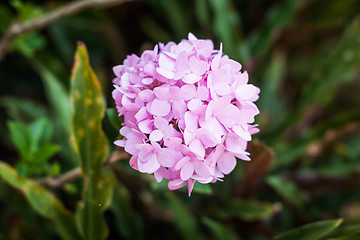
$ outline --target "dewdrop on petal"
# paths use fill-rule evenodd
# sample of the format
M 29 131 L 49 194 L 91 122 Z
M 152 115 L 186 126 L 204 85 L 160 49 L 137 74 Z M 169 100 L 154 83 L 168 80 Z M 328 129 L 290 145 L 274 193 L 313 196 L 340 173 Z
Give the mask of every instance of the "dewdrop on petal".
M 115 88 L 112 94 L 115 101 L 119 116 L 124 115 L 124 123 L 119 133 L 125 137 L 121 140 L 114 141 L 116 145 L 124 147 L 126 151 L 132 155 L 130 162 L 131 167 L 143 173 L 154 174 L 156 181 L 168 180 L 168 186 L 171 191 L 188 185 L 188 190 L 190 194 L 196 181 L 202 183 L 213 183 L 220 180 L 234 169 L 238 158 L 246 161 L 250 160 L 249 155 L 246 151 L 247 143 L 251 140 L 251 136 L 259 131 L 257 125 L 253 124 L 255 115 L 260 112 L 254 103 L 258 98 L 259 88 L 249 83 L 247 71 L 241 72 L 241 64 L 222 54 L 222 45 L 219 50 L 215 50 L 211 40 L 198 39 L 190 32 L 187 40 L 183 40 L 178 44 L 170 42 L 165 45 L 161 43 L 157 44 L 153 50 L 144 51 L 140 57 L 134 54 L 127 56 L 122 65 L 115 66 L 113 70 L 116 76 L 113 82 Z

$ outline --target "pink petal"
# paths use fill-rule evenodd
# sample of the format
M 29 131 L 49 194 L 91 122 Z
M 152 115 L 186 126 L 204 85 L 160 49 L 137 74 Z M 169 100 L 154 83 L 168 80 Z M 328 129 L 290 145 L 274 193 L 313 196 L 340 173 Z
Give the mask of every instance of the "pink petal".
M 215 167 L 216 164 L 218 159 L 223 153 L 225 150 L 223 146 L 222 145 L 218 145 L 208 156 L 206 160 L 206 162 L 210 168 Z
M 148 102 L 152 101 L 155 97 L 154 93 L 149 89 L 146 89 L 142 91 L 138 94 L 138 96 L 143 102 Z
M 142 121 L 150 117 L 149 113 L 147 112 L 146 107 L 142 107 L 135 115 L 135 117 L 137 121 L 138 122 Z
M 219 69 L 220 65 L 221 58 L 221 54 L 217 54 L 213 59 L 211 65 L 211 70 L 213 71 Z
M 233 71 L 239 72 L 241 70 L 242 66 L 240 63 L 234 60 L 230 59 L 229 58 L 226 62 L 226 64 L 230 64 L 232 72 Z
M 245 151 L 242 152 L 244 153 L 236 153 L 235 155 L 236 157 L 245 161 L 249 161 L 252 160 L 248 157 L 249 153 Z
M 193 84 L 189 85 L 191 84 L 186 84 L 181 87 L 181 94 L 184 100 L 188 100 L 192 99 L 195 95 L 196 91 L 196 87 Z
M 144 153 L 145 155 L 145 152 L 149 152 L 153 150 L 153 146 L 151 144 L 145 143 L 141 143 L 143 144 L 136 144 L 135 147 L 140 151 L 142 152 L 140 153 L 139 153 L 142 157 Z M 142 158 L 141 160 L 143 161 Z M 145 159 L 144 161 L 146 161 Z
M 229 174 L 235 167 L 236 165 L 236 160 L 235 156 L 231 153 L 229 152 L 225 152 L 227 153 L 222 154 L 219 158 L 217 162 L 217 167 L 218 165 L 219 170 L 225 174 Z
M 197 89 L 196 93 L 196 97 L 200 99 L 201 100 L 207 100 L 209 96 L 209 89 L 203 86 L 199 86 Z
M 172 97 L 170 93 L 170 86 L 167 84 L 166 84 L 159 87 L 155 87 L 153 91 L 157 98 L 161 100 L 168 100 Z
M 164 54 L 168 57 L 170 62 L 172 62 L 169 64 L 173 64 L 173 61 L 174 63 L 177 56 L 177 55 L 175 52 L 174 54 L 171 48 L 170 51 L 163 51 Z M 174 48 L 176 45 L 175 43 L 175 45 Z
M 154 79 L 151 77 L 147 77 L 142 79 L 142 83 L 146 85 L 151 85 L 149 84 L 153 83 Z
M 172 71 L 175 67 L 175 60 L 168 55 L 170 54 L 160 54 L 159 59 L 159 66 L 161 69 L 168 70 Z
M 193 99 L 189 101 L 187 105 L 188 109 L 191 111 L 196 111 L 196 109 L 197 109 L 204 104 L 202 102 L 200 99 Z
M 125 146 L 125 141 L 123 140 L 118 140 L 114 141 L 114 144 L 118 146 L 123 147 Z
M 169 170 L 164 167 L 160 167 L 156 172 L 164 178 L 166 179 L 170 179 L 171 177 L 169 171 Z
M 182 79 L 182 80 L 184 83 L 193 84 L 201 80 L 202 77 L 196 74 L 189 74 L 185 75 Z
M 169 99 L 176 100 L 180 100 L 180 99 L 182 100 L 183 99 L 181 95 L 181 89 L 177 86 L 170 86 L 169 89 L 169 95 L 170 95 Z
M 151 62 L 147 63 L 144 67 L 143 71 L 145 72 L 143 73 L 149 76 L 153 76 L 155 72 L 155 67 L 153 62 Z
M 138 159 L 137 155 L 135 155 L 131 157 L 129 163 L 132 168 L 136 170 L 138 170 Z
M 153 131 L 153 121 L 150 120 L 150 119 L 146 119 L 142 121 L 137 124 L 138 126 L 138 127 L 142 133 L 149 134 Z
M 206 107 L 205 119 L 207 122 L 212 115 L 213 115 L 214 107 L 214 100 L 211 100 L 208 104 L 207 109 Z
M 159 141 L 163 138 L 164 134 L 162 131 L 158 130 L 153 130 L 155 131 L 152 131 L 149 137 L 149 140 L 154 141 Z
M 198 137 L 199 137 L 201 141 L 206 148 L 210 147 L 214 147 L 215 146 L 219 143 L 220 143 L 221 139 L 217 138 L 211 131 L 211 129 L 199 128 L 196 133 Z
M 169 181 L 168 186 L 168 188 L 171 190 L 175 190 L 180 188 L 186 185 L 186 182 L 180 179 L 176 179 Z
M 164 100 L 160 100 L 156 98 L 155 98 L 152 103 L 150 109 L 150 113 L 156 116 L 165 116 L 169 114 L 171 108 L 171 104 L 168 101 Z
M 184 156 L 186 157 L 181 158 L 176 164 L 174 168 L 176 171 L 180 170 L 185 164 L 189 162 L 191 158 L 188 156 Z
M 191 192 L 192 192 L 194 186 L 195 180 L 191 179 L 189 179 L 188 182 L 188 190 L 189 198 L 191 196 Z
M 214 101 L 214 111 L 217 112 L 224 110 L 228 105 L 231 105 L 231 96 L 225 96 L 218 99 L 219 100 Z
M 186 103 L 182 100 L 177 100 L 172 103 L 172 111 L 174 115 L 174 118 L 179 119 L 177 118 L 182 118 L 184 115 L 187 109 Z
M 159 162 L 163 167 L 167 167 L 169 168 L 174 167 L 176 159 L 175 159 L 177 155 L 175 154 L 177 153 L 172 150 L 167 148 L 162 148 L 160 152 L 157 153 L 157 158 Z
M 181 179 L 185 181 L 187 180 L 193 175 L 194 171 L 194 166 L 191 162 L 187 162 L 181 169 L 180 174 Z
M 157 182 L 160 183 L 163 179 L 163 178 L 159 172 L 157 171 L 155 171 L 154 174 L 154 176 Z
M 222 110 L 217 113 L 216 115 L 219 120 L 225 127 L 230 128 L 234 126 L 241 118 L 241 114 L 239 109 L 235 106 L 230 104 Z
M 235 125 L 232 129 L 238 136 L 247 141 L 251 141 L 251 139 L 252 139 L 250 134 L 249 131 L 248 131 L 244 129 L 239 125 Z
M 208 69 L 208 65 L 205 61 L 199 60 L 194 56 L 192 56 L 189 60 L 189 66 L 192 72 L 196 74 L 196 75 L 200 75 L 200 76 L 204 74 Z
M 183 134 L 184 141 L 186 145 L 190 144 L 195 138 L 196 136 L 193 131 L 191 131 L 187 128 L 186 128 Z
M 199 161 L 194 161 L 193 163 L 194 165 L 194 169 L 195 171 L 199 176 L 207 178 L 211 176 L 210 169 L 206 164 L 204 161 L 197 160 Z
M 197 129 L 198 127 L 199 116 L 196 114 L 192 112 L 188 111 L 187 111 L 184 116 L 186 128 L 190 129 L 191 130 Z
M 207 129 L 207 131 L 210 131 L 215 138 L 216 138 L 218 142 L 227 131 L 218 120 L 218 119 L 214 117 L 210 117 L 209 120 L 201 124 L 201 127 L 205 129 Z
M 165 131 L 169 124 L 168 121 L 163 118 L 159 117 L 156 117 L 154 120 L 154 124 L 156 128 L 162 131 Z
M 184 51 L 180 53 L 177 57 L 175 67 L 176 67 L 176 71 L 185 71 L 188 67 L 188 54 Z
M 194 34 L 193 35 L 190 31 L 188 34 L 188 39 L 193 41 L 197 40 L 197 39 Z
M 130 86 L 129 75 L 129 74 L 130 73 L 126 72 L 121 76 L 121 86 L 125 89 L 126 89 Z
M 134 133 L 131 133 L 127 135 L 127 140 L 125 144 L 125 151 L 133 155 L 137 154 L 139 151 L 136 147 L 137 144 L 141 144 L 143 143 L 141 138 L 137 137 Z
M 249 79 L 247 71 L 244 71 L 244 72 L 240 74 L 239 79 L 238 79 L 240 84 L 247 84 L 248 82 L 248 77 Z
M 139 160 L 138 161 L 138 167 L 140 172 L 147 173 L 153 173 L 160 168 L 160 164 L 158 162 L 155 154 L 151 154 L 147 162 L 143 162 Z
M 121 135 L 126 137 L 131 131 L 131 127 L 130 129 L 128 126 L 124 126 L 120 129 L 120 133 Z
M 227 150 L 232 152 L 235 153 L 242 153 L 246 150 L 247 146 L 247 141 L 237 136 L 236 134 L 232 133 L 228 133 L 225 139 L 225 140 L 224 144 Z
M 232 91 L 231 87 L 226 83 L 218 83 L 214 85 L 215 92 L 219 95 L 222 96 L 230 94 Z
M 198 155 L 199 157 L 204 158 L 205 154 L 205 149 L 202 143 L 199 139 L 194 139 L 189 145 L 190 150 L 194 153 Z
M 126 110 L 129 111 L 134 111 L 138 110 L 139 106 L 133 103 L 131 99 L 125 95 L 124 95 L 121 100 L 121 103 Z
M 124 66 L 122 65 L 116 65 L 118 66 L 114 66 L 113 69 L 114 74 L 118 77 L 121 77 L 121 73 Z
M 250 125 L 248 129 L 249 133 L 252 135 L 256 134 L 256 133 L 260 132 L 260 129 L 257 128 L 258 125 L 257 124 L 255 125 Z
M 174 72 L 166 69 L 161 68 L 157 68 L 156 71 L 159 74 L 164 77 L 168 79 L 173 79 L 175 74 Z
M 182 139 L 181 138 L 173 137 L 166 137 L 168 138 L 164 138 L 164 145 L 170 147 L 174 147 L 174 148 L 178 146 L 182 143 Z
M 194 48 L 193 45 L 192 45 L 187 41 L 183 41 L 179 43 L 176 49 L 176 53 L 180 54 L 182 52 L 191 53 L 193 48 Z
M 236 97 L 237 99 L 246 100 L 248 100 L 255 97 L 259 92 L 259 89 L 253 85 L 251 84 L 244 84 L 239 86 L 238 86 L 236 90 L 235 89 Z

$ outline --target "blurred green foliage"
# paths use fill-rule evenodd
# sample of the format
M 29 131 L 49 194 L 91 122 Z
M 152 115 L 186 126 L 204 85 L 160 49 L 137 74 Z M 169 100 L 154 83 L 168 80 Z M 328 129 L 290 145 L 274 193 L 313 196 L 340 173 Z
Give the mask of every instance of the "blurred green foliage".
M 142 0 L 101 8 L 92 7 L 58 20 L 42 28 L 21 34 L 10 41 L 0 61 L 0 196 L 0 239 L 251 239 L 360 239 L 360 195 L 359 191 L 360 160 L 360 83 L 360 2 L 355 0 L 276 0 L 272 1 L 248 0 Z M 223 44 L 224 53 L 239 61 L 250 74 L 250 82 L 262 88 L 258 103 L 261 113 L 256 120 L 261 130 L 249 146 L 252 162 L 238 162 L 236 169 L 221 182 L 210 185 L 196 184 L 190 199 L 185 190 L 169 192 L 165 182 L 155 183 L 153 178 L 136 172 L 128 166 L 128 159 L 111 143 L 119 138 L 118 131 L 122 121 L 117 115 L 111 95 L 113 74 L 112 67 L 121 63 L 128 53 L 140 54 L 158 42 L 177 41 L 186 37 L 189 31 L 198 37 L 213 39 L 216 48 Z M 13 24 L 30 23 L 72 2 L 54 0 L 44 1 L 10 0 L 0 3 L 0 44 Z M 79 167 L 78 175 L 59 185 L 53 184 Z M 85 42 L 88 52 L 83 44 L 77 46 L 78 41 Z M 122 160 L 114 162 L 109 161 L 114 157 Z

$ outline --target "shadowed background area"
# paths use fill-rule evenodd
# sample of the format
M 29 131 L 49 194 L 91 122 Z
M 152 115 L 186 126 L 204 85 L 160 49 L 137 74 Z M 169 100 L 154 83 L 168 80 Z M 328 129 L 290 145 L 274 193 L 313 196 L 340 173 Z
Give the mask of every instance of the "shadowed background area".
M 110 146 L 110 154 L 106 160 L 104 170 L 112 182 L 113 193 L 109 199 L 110 206 L 104 213 L 107 239 L 246 239 L 255 240 L 270 239 L 277 235 L 277 239 L 360 239 L 360 164 L 360 2 L 356 0 L 279 0 L 275 1 L 247 0 L 141 0 L 36 1 L 14 0 L 0 2 L 0 160 L 11 165 L 23 180 L 21 184 L 5 176 L 7 171 L 0 167 L 0 239 L 67 239 L 52 216 L 46 216 L 33 206 L 41 206 L 44 199 L 29 195 L 28 188 L 41 186 L 58 199 L 69 212 L 74 212 L 81 197 L 83 185 L 77 156 L 69 141 L 71 104 L 69 99 L 71 70 L 78 41 L 84 42 L 88 50 L 91 65 L 101 84 L 107 110 L 102 125 Z M 157 184 L 152 176 L 138 173 L 129 167 L 127 155 L 111 143 L 119 138 L 118 129 L 122 121 L 116 117 L 112 96 L 113 66 L 121 64 L 128 54 L 141 54 L 143 50 L 150 49 L 158 42 L 179 41 L 187 37 L 189 31 L 199 38 L 212 39 L 217 50 L 223 44 L 223 53 L 240 62 L 249 75 L 250 82 L 262 89 L 257 104 L 261 113 L 255 118 L 260 130 L 248 147 L 252 161 L 247 163 L 239 160 L 235 170 L 222 181 L 209 185 L 197 184 L 190 199 L 185 189 L 169 192 L 166 181 Z M 301 231 L 279 234 L 308 223 Z

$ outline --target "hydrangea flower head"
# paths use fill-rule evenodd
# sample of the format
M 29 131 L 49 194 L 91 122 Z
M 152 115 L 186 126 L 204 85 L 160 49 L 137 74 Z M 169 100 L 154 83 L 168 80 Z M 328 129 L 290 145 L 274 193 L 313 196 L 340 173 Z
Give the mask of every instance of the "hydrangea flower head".
M 114 142 L 119 146 L 124 147 L 126 151 L 132 155 L 130 162 L 131 167 L 143 173 L 154 174 L 155 179 L 159 182 L 165 179 L 169 180 L 168 186 L 171 191 L 187 185 L 190 194 L 196 181 L 203 183 L 213 183 L 220 180 L 234 169 L 238 158 L 246 161 L 250 160 L 249 155 L 246 151 L 247 143 L 251 140 L 251 136 L 259 131 L 257 125 L 253 124 L 255 115 L 260 112 L 254 103 L 258 98 L 260 89 L 249 83 L 247 71 L 241 72 L 242 65 L 222 53 L 222 47 L 216 51 L 211 40 L 197 39 L 193 34 L 189 33 L 188 39 L 182 41 L 178 44 L 170 42 L 165 45 L 160 43 L 152 50 L 144 51 L 140 57 L 133 55 L 127 56 L 122 65 L 115 66 L 113 70 L 116 76 L 113 82 L 115 88 L 112 94 L 115 101 L 119 116 L 124 115 L 124 123 L 119 133 L 125 138 Z

